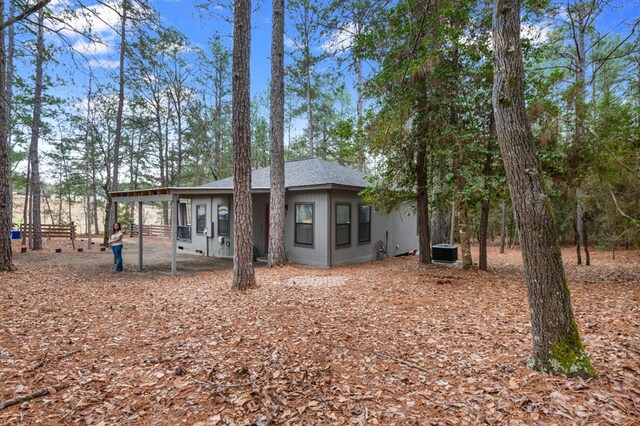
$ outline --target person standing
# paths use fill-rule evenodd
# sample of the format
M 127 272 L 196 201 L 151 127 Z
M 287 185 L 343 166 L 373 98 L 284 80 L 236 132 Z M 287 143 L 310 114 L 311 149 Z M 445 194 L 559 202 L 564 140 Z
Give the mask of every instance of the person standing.
M 114 256 L 114 260 L 116 265 L 114 269 L 116 272 L 120 272 L 123 270 L 122 261 L 122 250 L 123 246 L 122 244 L 123 234 L 121 230 L 121 226 L 119 222 L 115 222 L 113 226 L 113 232 L 108 242 L 111 246 Z

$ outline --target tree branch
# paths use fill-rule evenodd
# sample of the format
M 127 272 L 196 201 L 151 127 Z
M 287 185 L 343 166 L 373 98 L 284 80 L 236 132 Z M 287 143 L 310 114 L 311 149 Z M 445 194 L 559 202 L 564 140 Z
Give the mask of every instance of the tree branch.
M 640 228 L 640 223 L 622 211 L 614 194 L 612 190 L 610 188 L 609 191 L 614 201 L 616 207 L 620 214 L 624 217 L 632 221 L 634 225 L 635 225 Z
M 50 394 L 52 395 L 59 391 L 68 387 L 68 384 L 56 384 L 58 385 L 49 386 L 27 395 L 22 396 L 10 399 L 4 401 L 0 401 L 0 411 L 11 406 L 37 398 L 43 396 Z
M 36 12 L 46 6 L 52 0 L 42 0 L 37 3 L 29 7 L 19 14 L 9 19 L 0 25 L 0 30 L 3 30 L 17 22 L 18 22 L 24 19 L 28 16 Z

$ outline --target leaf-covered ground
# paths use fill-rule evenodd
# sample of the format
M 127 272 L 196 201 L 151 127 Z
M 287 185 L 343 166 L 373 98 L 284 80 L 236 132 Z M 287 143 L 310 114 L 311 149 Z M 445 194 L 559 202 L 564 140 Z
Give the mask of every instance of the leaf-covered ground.
M 125 273 L 110 272 L 111 254 L 93 249 L 78 254 L 62 243 L 48 243 L 44 252 L 15 254 L 18 273 L 0 275 L 0 402 L 45 389 L 48 394 L 0 410 L 0 424 L 197 424 L 201 425 L 332 424 L 531 424 L 628 425 L 640 423 L 640 255 L 635 251 L 593 254 L 593 267 L 576 266 L 572 249 L 564 252 L 575 314 L 599 378 L 592 380 L 570 379 L 533 372 L 524 365 L 532 343 L 520 255 L 516 249 L 500 256 L 493 246 L 490 251 L 491 271 L 462 271 L 459 266 L 422 266 L 415 257 L 402 257 L 348 267 L 320 269 L 291 265 L 277 269 L 256 267 L 259 288 L 241 294 L 230 290 L 230 263 L 182 257 L 177 278 L 168 274 L 166 241 L 146 241 L 145 251 L 149 264 L 146 272 L 136 272 L 135 242 L 125 241 Z M 63 253 L 52 253 L 55 244 L 65 246 Z M 68 386 L 56 392 L 54 385 Z

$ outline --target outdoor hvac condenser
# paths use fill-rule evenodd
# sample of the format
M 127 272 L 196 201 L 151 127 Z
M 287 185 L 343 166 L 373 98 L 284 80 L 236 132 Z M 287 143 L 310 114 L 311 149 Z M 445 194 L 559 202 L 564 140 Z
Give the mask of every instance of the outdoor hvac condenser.
M 457 247 L 458 246 L 446 244 L 437 244 L 432 246 L 432 259 L 437 262 L 454 263 L 458 260 Z

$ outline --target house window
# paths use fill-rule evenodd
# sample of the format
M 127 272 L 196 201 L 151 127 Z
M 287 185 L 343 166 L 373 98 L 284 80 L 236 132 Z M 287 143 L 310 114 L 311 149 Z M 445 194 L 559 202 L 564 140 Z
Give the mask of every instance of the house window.
M 367 243 L 371 241 L 371 208 L 369 205 L 359 204 L 358 207 L 358 243 Z
M 313 231 L 314 209 L 314 205 L 309 203 L 310 204 L 295 204 L 295 244 L 306 246 L 313 246 Z
M 218 205 L 218 236 L 229 236 L 230 234 L 229 206 L 224 205 Z
M 196 206 L 196 233 L 199 234 L 203 234 L 206 227 L 206 204 L 199 204 L 197 205 Z
M 181 201 L 178 205 L 178 210 L 177 239 L 180 240 L 187 241 L 191 240 L 191 201 L 189 200 L 187 201 Z
M 178 207 L 178 225 L 186 226 L 191 224 L 191 204 L 190 200 L 184 201 L 179 202 Z
M 349 246 L 351 243 L 351 204 L 336 204 L 336 215 L 335 213 L 336 221 L 335 219 L 336 227 L 336 246 L 339 247 Z

